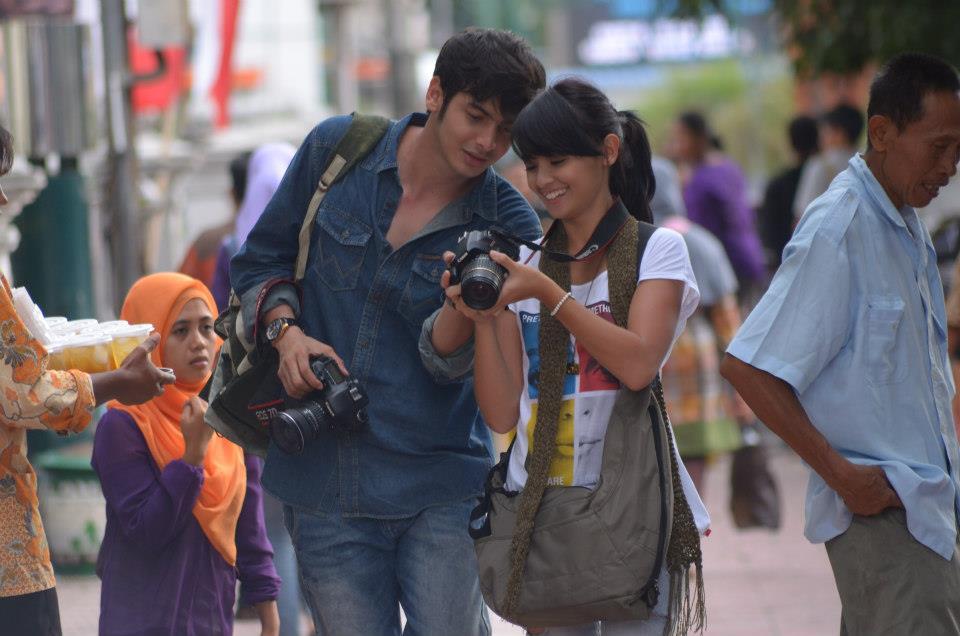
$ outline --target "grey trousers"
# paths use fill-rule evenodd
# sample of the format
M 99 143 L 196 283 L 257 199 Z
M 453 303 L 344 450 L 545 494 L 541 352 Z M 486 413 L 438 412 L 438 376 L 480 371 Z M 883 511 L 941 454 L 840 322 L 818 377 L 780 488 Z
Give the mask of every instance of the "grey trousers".
M 889 509 L 878 515 L 870 517 L 854 516 L 851 526 L 845 533 L 827 542 L 826 549 L 834 574 L 842 606 L 840 636 L 955 636 L 960 634 L 960 546 L 949 562 L 914 539 L 907 529 L 905 513 L 902 509 Z

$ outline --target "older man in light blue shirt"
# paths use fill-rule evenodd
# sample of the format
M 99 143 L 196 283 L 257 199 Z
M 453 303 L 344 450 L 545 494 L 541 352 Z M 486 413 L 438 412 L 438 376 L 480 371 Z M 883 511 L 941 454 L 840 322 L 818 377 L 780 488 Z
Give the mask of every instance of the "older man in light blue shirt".
M 960 634 L 960 554 L 956 537 L 960 502 L 960 454 L 950 408 L 954 389 L 947 353 L 944 299 L 931 240 L 913 208 L 926 205 L 955 172 L 960 152 L 960 84 L 955 70 L 938 59 L 908 53 L 891 60 L 874 81 L 868 113 L 869 143 L 865 156 L 855 155 L 825 193 L 811 204 L 786 249 L 782 265 L 766 293 L 728 349 L 722 371 L 766 424 L 796 450 L 812 469 L 806 503 L 806 535 L 812 542 L 826 542 L 843 607 L 841 634 Z

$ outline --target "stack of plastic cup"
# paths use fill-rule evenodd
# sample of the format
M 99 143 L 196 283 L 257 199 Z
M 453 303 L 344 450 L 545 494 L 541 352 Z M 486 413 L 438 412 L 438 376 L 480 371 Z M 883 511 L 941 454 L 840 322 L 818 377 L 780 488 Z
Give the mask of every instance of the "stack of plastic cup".
M 109 371 L 116 368 L 111 348 L 112 340 L 111 336 L 104 334 L 89 333 L 71 336 L 63 341 L 63 354 L 67 368 L 80 370 L 89 373 L 99 373 Z
M 95 319 L 84 319 L 80 320 L 72 320 L 55 325 L 51 329 L 56 336 L 60 337 L 78 334 L 83 330 L 88 328 L 95 327 L 100 323 Z
M 47 368 L 55 370 L 66 370 L 69 368 L 66 361 L 64 341 L 56 340 L 45 346 L 48 354 L 47 363 Z

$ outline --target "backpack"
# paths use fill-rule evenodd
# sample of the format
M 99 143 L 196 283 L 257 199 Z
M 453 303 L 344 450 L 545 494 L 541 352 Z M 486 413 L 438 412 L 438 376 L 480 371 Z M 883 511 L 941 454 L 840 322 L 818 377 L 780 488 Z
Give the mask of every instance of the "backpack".
M 253 454 L 265 457 L 269 443 L 269 422 L 284 405 L 285 393 L 278 377 L 278 353 L 266 342 L 249 340 L 241 309 L 240 297 L 232 289 L 228 307 L 215 321 L 215 331 L 224 340 L 217 366 L 207 388 L 210 405 L 205 416 L 206 423 L 218 433 Z M 310 201 L 299 234 L 299 248 L 295 268 L 294 284 L 298 284 L 304 277 L 309 253 L 313 226 L 321 203 L 329 189 L 376 146 L 388 129 L 390 122 L 386 118 L 354 114 L 350 125 L 333 151 Z M 273 281 L 268 281 L 261 286 L 261 298 L 265 295 Z
M 594 490 L 583 487 L 547 487 L 538 507 L 516 608 L 511 613 L 507 607 L 508 579 L 511 568 L 511 547 L 517 518 L 519 493 L 506 490 L 507 471 L 513 443 L 491 470 L 479 502 L 471 514 L 469 532 L 475 543 L 481 590 L 487 604 L 496 613 L 520 625 L 544 627 L 568 626 L 603 620 L 646 620 L 659 600 L 659 575 L 665 563 L 673 516 L 674 492 L 671 477 L 673 459 L 672 442 L 658 378 L 649 386 L 637 392 L 621 387 L 606 431 L 600 479 Z M 638 271 L 646 246 L 656 227 L 642 222 L 638 227 L 637 267 Z

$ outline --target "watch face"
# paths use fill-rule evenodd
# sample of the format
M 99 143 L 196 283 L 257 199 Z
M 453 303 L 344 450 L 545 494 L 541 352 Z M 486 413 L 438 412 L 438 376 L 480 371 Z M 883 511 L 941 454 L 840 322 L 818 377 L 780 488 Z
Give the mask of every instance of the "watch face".
M 270 323 L 267 328 L 266 333 L 266 337 L 268 341 L 272 341 L 276 339 L 283 325 L 283 321 L 279 320 L 275 320 Z

